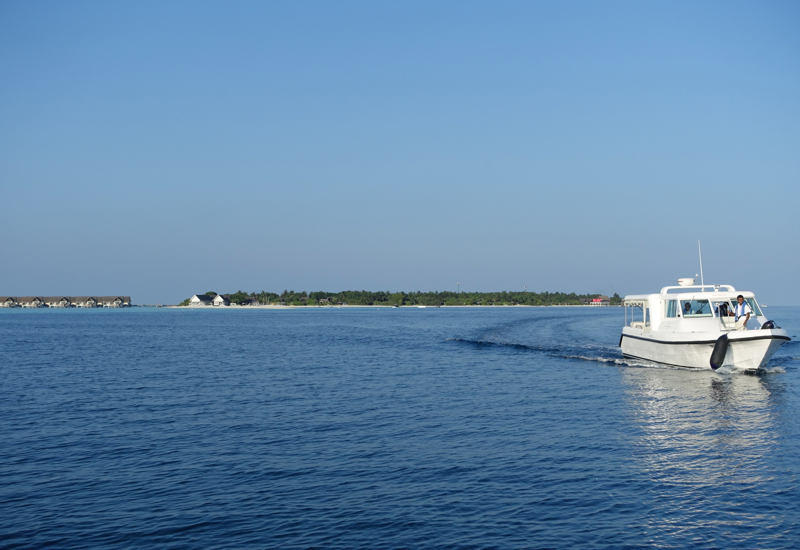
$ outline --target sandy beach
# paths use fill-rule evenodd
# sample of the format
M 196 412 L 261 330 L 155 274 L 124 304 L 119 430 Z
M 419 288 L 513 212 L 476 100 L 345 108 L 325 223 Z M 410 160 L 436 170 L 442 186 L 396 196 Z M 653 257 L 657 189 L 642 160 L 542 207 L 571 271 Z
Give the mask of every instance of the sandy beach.
M 229 306 L 211 306 L 191 305 L 187 306 L 169 305 L 160 306 L 163 308 L 167 308 L 201 310 L 286 310 L 290 309 L 295 310 L 328 309 L 351 308 L 376 308 L 393 309 L 395 306 L 387 305 L 353 305 L 331 306 L 309 306 L 275 305 L 241 306 L 233 304 Z M 446 305 L 438 306 L 440 308 L 530 308 L 546 307 L 589 308 L 598 306 L 580 305 L 527 305 L 520 304 L 516 305 Z M 403 305 L 395 309 L 436 309 L 437 306 L 433 306 Z M 619 307 L 617 306 L 602 306 L 605 307 Z

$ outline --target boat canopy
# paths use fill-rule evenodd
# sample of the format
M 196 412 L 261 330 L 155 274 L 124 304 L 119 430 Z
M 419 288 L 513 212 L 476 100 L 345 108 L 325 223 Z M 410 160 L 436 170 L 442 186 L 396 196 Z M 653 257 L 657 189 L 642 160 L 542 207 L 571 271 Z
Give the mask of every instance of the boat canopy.
M 723 288 L 730 292 L 735 292 L 735 288 L 731 285 L 681 285 L 679 286 L 671 286 L 663 287 L 660 292 L 662 294 L 668 294 L 672 290 L 677 290 L 681 292 L 686 292 L 687 289 L 700 289 L 700 292 L 705 292 L 705 289 L 708 288 L 714 292 L 718 292 Z
M 751 299 L 755 297 L 753 293 L 748 291 L 736 291 L 732 285 L 695 285 L 691 286 L 670 286 L 662 288 L 660 294 L 626 295 L 621 304 L 631 306 L 643 304 L 647 305 L 651 300 L 685 300 L 700 299 L 721 300 L 730 299 L 734 301 L 738 295 L 742 295 L 746 299 Z

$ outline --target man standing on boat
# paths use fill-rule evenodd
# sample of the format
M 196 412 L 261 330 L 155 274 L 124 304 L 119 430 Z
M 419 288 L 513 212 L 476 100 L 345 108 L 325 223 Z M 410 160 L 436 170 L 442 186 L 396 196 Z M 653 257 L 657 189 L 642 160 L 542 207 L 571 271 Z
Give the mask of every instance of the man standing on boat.
M 747 323 L 749 320 L 752 311 L 750 307 L 744 300 L 743 296 L 739 295 L 737 298 L 737 304 L 735 307 L 735 317 L 737 324 L 740 319 L 744 318 L 742 330 L 747 330 Z

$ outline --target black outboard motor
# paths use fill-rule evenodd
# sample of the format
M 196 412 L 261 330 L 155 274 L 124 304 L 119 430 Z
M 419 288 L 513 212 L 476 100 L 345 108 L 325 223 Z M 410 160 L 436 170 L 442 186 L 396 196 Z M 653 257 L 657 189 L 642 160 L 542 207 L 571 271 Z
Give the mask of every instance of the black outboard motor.
M 774 322 L 775 321 L 767 320 L 761 327 L 761 329 L 772 329 L 781 328 L 777 326 L 776 326 Z

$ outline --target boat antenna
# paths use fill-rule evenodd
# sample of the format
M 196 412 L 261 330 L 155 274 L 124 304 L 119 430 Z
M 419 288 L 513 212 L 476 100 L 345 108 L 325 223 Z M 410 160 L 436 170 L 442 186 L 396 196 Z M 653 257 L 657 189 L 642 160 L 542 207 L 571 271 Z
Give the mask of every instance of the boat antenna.
M 700 272 L 701 280 L 701 286 L 704 291 L 703 267 L 702 262 L 702 256 L 700 240 L 698 240 L 698 248 L 700 264 L 700 268 L 701 274 Z

